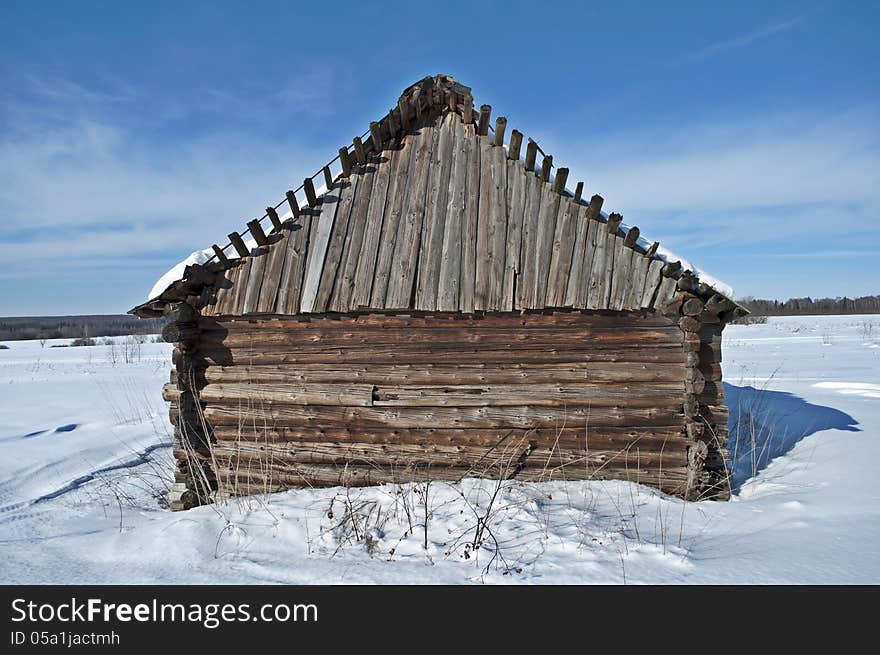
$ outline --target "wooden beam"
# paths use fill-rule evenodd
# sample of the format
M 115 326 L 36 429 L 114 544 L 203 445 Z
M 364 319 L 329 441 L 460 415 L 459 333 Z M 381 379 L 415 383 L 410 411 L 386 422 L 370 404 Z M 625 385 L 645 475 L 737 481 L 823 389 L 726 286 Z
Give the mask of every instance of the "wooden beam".
M 244 258 L 250 256 L 250 251 L 245 244 L 241 236 L 237 232 L 233 232 L 228 235 L 231 243 L 234 247 L 240 257 Z
M 352 167 L 348 149 L 345 145 L 339 149 L 339 158 L 342 170 L 342 176 L 346 178 L 350 176 Z
M 325 186 L 328 191 L 332 189 L 334 184 L 333 181 L 333 177 L 329 167 L 329 165 L 324 166 L 323 170 L 325 181 Z
M 247 225 L 258 246 L 263 246 L 268 245 L 268 238 L 264 231 L 258 219 L 255 219 L 248 222 Z
M 274 231 L 279 232 L 282 228 L 282 223 L 275 208 L 271 207 L 267 207 L 266 210 L 267 215 L 272 223 Z
M 639 228 L 636 226 L 632 226 L 628 231 L 625 237 L 624 242 L 624 246 L 631 248 L 635 248 L 639 238 L 640 232 Z
M 529 138 L 529 140 L 526 151 L 525 160 L 525 169 L 528 171 L 534 171 L 537 153 L 537 143 Z
M 389 133 L 391 138 L 395 137 L 399 133 L 400 129 L 399 113 L 395 108 L 389 111 L 387 118 L 388 126 Z
M 356 160 L 358 165 L 362 166 L 366 164 L 366 152 L 362 141 L 360 137 L 355 137 L 353 141 Z
M 512 130 L 508 151 L 508 158 L 515 161 L 519 160 L 523 136 L 517 129 Z
M 504 146 L 504 137 L 507 123 L 507 119 L 504 117 L 498 117 L 496 120 L 494 138 L 494 142 L 493 142 L 495 146 Z
M 298 218 L 300 214 L 299 204 L 294 192 L 291 190 L 286 191 L 286 197 L 292 212 L 294 218 Z
M 540 173 L 541 180 L 545 183 L 549 181 L 550 171 L 552 167 L 552 163 L 553 159 L 552 155 L 545 155 L 542 161 L 541 174 Z
M 311 178 L 305 178 L 303 185 L 309 207 L 315 207 L 318 203 L 318 199 L 317 199 L 313 182 Z
M 463 121 L 466 125 L 473 123 L 473 98 L 469 95 L 464 98 L 464 105 L 462 111 L 462 117 Z
M 587 212 L 587 218 L 590 220 L 598 220 L 604 200 L 600 195 L 595 194 L 591 197 Z
M 618 213 L 611 213 L 608 218 L 607 228 L 607 232 L 611 234 L 616 234 L 620 224 L 622 222 L 623 216 Z
M 212 248 L 218 260 L 224 267 L 229 265 L 230 261 L 221 248 L 217 244 L 213 244 Z
M 574 195 L 574 201 L 577 205 L 581 202 L 584 185 L 584 181 L 578 181 Z
M 379 123 L 372 121 L 369 126 L 372 142 L 372 149 L 375 154 L 380 154 L 382 150 L 383 139 L 382 139 L 380 127 Z
M 567 179 L 569 172 L 569 168 L 559 168 L 555 176 L 553 189 L 556 193 L 560 194 L 564 194 L 566 186 Z
M 648 249 L 645 255 L 648 259 L 653 258 L 656 253 L 659 246 L 659 242 L 655 241 Z
M 491 105 L 483 104 L 480 109 L 479 120 L 477 131 L 478 136 L 487 136 L 488 133 L 489 123 L 491 116 Z

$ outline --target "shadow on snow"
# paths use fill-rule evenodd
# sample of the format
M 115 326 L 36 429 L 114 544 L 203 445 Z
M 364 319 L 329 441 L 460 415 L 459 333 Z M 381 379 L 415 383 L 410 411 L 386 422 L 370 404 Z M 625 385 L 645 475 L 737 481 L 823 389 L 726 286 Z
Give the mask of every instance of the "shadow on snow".
M 800 440 L 819 431 L 832 429 L 855 432 L 860 430 L 858 423 L 853 417 L 837 409 L 812 404 L 791 393 L 758 389 L 750 386 L 740 386 L 724 383 L 725 402 L 729 408 L 729 443 L 732 492 L 738 491 L 744 482 L 764 469 L 774 459 L 789 452 Z

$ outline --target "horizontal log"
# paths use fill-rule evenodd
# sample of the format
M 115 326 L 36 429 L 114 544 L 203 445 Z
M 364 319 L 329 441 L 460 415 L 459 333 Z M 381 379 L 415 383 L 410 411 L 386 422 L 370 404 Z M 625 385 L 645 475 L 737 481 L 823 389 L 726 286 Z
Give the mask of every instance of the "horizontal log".
M 321 487 L 340 486 L 357 487 L 391 483 L 401 484 L 413 482 L 438 481 L 457 481 L 467 477 L 477 477 L 467 468 L 384 468 L 368 466 L 346 466 L 337 468 L 326 466 L 298 465 L 295 470 L 283 472 L 271 471 L 219 471 L 217 476 L 222 484 L 221 490 L 231 496 L 269 493 L 295 487 Z M 633 472 L 625 470 L 601 469 L 591 470 L 576 465 L 557 469 L 526 469 L 519 472 L 514 479 L 524 482 L 538 482 L 566 480 L 595 480 L 618 479 L 635 481 L 656 486 L 668 494 L 679 494 L 684 492 L 688 473 L 685 467 L 665 468 L 655 473 L 641 472 L 638 476 Z M 491 477 L 492 471 L 487 471 L 485 477 Z
M 293 368 L 273 365 L 257 366 L 240 365 L 234 366 L 208 366 L 198 370 L 198 379 L 206 383 L 250 382 L 297 383 L 347 383 L 356 382 L 380 386 L 388 384 L 518 384 L 577 383 L 588 382 L 609 384 L 624 383 L 682 383 L 686 374 L 683 364 L 611 362 L 552 364 L 502 363 L 491 365 L 470 362 L 449 366 L 444 366 L 428 363 L 421 365 L 402 364 L 374 365 L 305 364 Z
M 314 441 L 329 443 L 356 443 L 394 445 L 403 444 L 453 446 L 458 445 L 492 447 L 504 442 L 533 441 L 539 444 L 557 444 L 561 446 L 606 449 L 619 449 L 634 444 L 643 444 L 650 449 L 661 449 L 665 444 L 684 441 L 683 425 L 679 423 L 670 425 L 656 425 L 635 428 L 623 427 L 574 427 L 523 429 L 498 428 L 474 429 L 439 428 L 429 427 L 405 429 L 393 428 L 364 429 L 347 427 L 329 428 L 313 428 L 249 425 L 214 425 L 212 435 L 218 441 L 269 443 L 277 441 L 303 443 Z
M 634 427 L 656 425 L 684 424 L 684 415 L 674 408 L 629 408 L 625 406 L 556 408 L 519 406 L 515 407 L 420 408 L 398 407 L 392 408 L 277 405 L 262 407 L 245 407 L 210 405 L 203 411 L 210 425 L 233 425 L 248 424 L 259 426 L 323 427 L 328 428 L 355 426 L 359 428 L 419 428 L 426 426 L 441 428 L 525 428 L 579 426 L 591 427 L 602 426 Z
M 309 315 L 295 316 L 269 315 L 257 317 L 201 317 L 199 325 L 204 331 L 229 329 L 233 326 L 240 329 L 253 329 L 278 328 L 303 330 L 337 328 L 350 330 L 368 326 L 385 327 L 429 328 L 447 325 L 472 325 L 488 328 L 496 327 L 509 329 L 514 327 L 565 326 L 580 328 L 587 327 L 622 327 L 628 329 L 643 328 L 668 328 L 673 324 L 661 315 L 651 312 L 589 313 L 576 312 L 532 313 L 497 313 L 480 315 L 451 313 L 421 315 L 414 311 L 402 315 L 374 313 L 366 314 L 332 315 Z
M 672 363 L 686 363 L 685 354 L 681 348 L 654 347 L 644 350 L 633 348 L 586 348 L 580 349 L 534 348 L 500 347 L 496 349 L 477 348 L 472 346 L 444 349 L 409 347 L 378 346 L 373 348 L 351 349 L 326 348 L 309 350 L 293 347 L 266 349 L 258 346 L 237 348 L 233 350 L 209 344 L 202 344 L 199 353 L 202 358 L 219 364 L 228 365 L 235 363 L 250 365 L 279 364 L 382 364 L 405 363 L 413 364 L 432 363 L 468 363 L 476 360 L 486 364 L 499 362 L 538 363 L 597 362 Z
M 250 405 L 273 404 L 312 405 L 369 406 L 373 404 L 373 385 L 365 384 L 311 384 L 229 383 L 227 384 L 209 384 L 199 390 L 199 399 L 205 403 L 222 402 L 228 404 L 240 403 L 246 406 Z
M 664 466 L 675 467 L 685 465 L 687 460 L 687 449 L 684 443 L 657 452 L 638 447 L 610 450 L 539 447 L 529 450 L 528 456 L 523 458 L 524 451 L 529 447 L 528 443 L 514 442 L 494 448 L 458 446 L 454 447 L 437 446 L 348 444 L 344 446 L 309 441 L 304 445 L 219 442 L 212 448 L 213 460 L 218 468 L 232 469 L 243 466 L 265 469 L 299 464 L 366 465 L 385 467 L 429 466 L 471 468 L 476 472 L 492 467 L 505 468 L 536 468 L 575 465 L 610 468 L 608 469 L 657 470 Z
M 230 344 L 247 344 L 255 341 L 266 344 L 303 344 L 320 343 L 343 346 L 382 343 L 415 344 L 461 341 L 471 343 L 514 341 L 545 341 L 554 339 L 564 343 L 581 343 L 585 341 L 607 343 L 645 344 L 664 343 L 680 345 L 682 340 L 680 330 L 674 328 L 650 328 L 630 329 L 624 326 L 616 328 L 567 327 L 542 326 L 538 327 L 484 328 L 477 326 L 448 326 L 413 329 L 404 327 L 337 329 L 324 329 L 298 330 L 271 327 L 241 330 L 237 329 L 204 331 L 200 337 L 202 341 Z
M 621 384 L 517 385 L 443 385 L 431 386 L 332 384 L 225 383 L 207 385 L 200 390 L 200 400 L 207 403 L 238 404 L 245 406 L 283 405 L 432 407 L 437 406 L 461 407 L 474 406 L 518 406 L 522 405 L 555 407 L 624 405 L 628 407 L 673 406 L 683 400 L 684 386 L 680 383 L 660 383 L 632 385 Z

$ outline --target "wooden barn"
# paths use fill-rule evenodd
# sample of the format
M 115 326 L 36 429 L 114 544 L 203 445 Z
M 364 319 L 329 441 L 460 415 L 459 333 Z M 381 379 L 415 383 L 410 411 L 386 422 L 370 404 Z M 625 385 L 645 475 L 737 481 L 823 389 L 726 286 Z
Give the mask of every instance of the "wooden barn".
M 131 312 L 142 317 L 166 315 L 165 340 L 175 343 L 172 378 L 165 390 L 175 430 L 176 481 L 171 505 L 178 509 L 220 498 L 307 486 L 356 485 L 469 477 L 513 477 L 524 480 L 627 479 L 689 499 L 727 498 L 727 416 L 721 382 L 721 333 L 726 323 L 746 310 L 639 236 L 638 227 L 623 227 L 621 214 L 604 214 L 601 196 L 585 197 L 583 182 L 568 190 L 568 171 L 516 129 L 507 133 L 506 118 L 492 119 L 489 105 L 474 109 L 471 90 L 446 75 L 424 78 L 403 92 L 396 106 L 311 178 L 236 234 L 205 263 L 188 266 L 182 278 Z

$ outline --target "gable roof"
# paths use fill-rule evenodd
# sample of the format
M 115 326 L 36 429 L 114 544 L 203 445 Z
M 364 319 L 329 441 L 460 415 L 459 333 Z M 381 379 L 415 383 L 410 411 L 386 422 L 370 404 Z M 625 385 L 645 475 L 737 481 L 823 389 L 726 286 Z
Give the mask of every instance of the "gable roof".
M 514 129 L 505 145 L 506 118 L 498 118 L 492 130 L 489 105 L 475 112 L 470 89 L 443 75 L 423 79 L 403 92 L 396 108 L 371 126 L 366 141 L 359 137 L 319 174 L 326 180 L 324 190 L 316 190 L 310 177 L 301 188 L 305 204 L 290 190 L 285 201 L 247 225 L 254 242 L 249 248 L 236 232 L 225 249 L 214 246 L 215 261 L 187 267 L 183 277 L 148 302 L 131 310 L 140 316 L 155 315 L 169 303 L 199 295 L 203 313 L 211 315 L 265 313 L 292 314 L 402 310 L 453 312 L 538 310 L 553 308 L 637 310 L 662 308 L 680 288 L 697 294 L 727 315 L 743 311 L 725 292 L 658 254 L 658 245 L 641 240 L 638 228 L 622 228 L 620 215 L 602 213 L 602 197 L 582 198 L 583 183 L 572 192 L 566 188 L 568 168 L 552 171 L 552 157 L 543 154 L 531 138 L 523 149 L 523 135 Z M 268 218 L 272 228 L 267 234 L 260 223 Z

